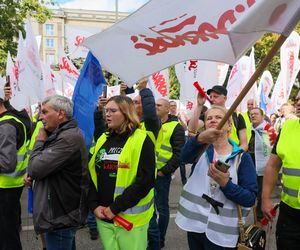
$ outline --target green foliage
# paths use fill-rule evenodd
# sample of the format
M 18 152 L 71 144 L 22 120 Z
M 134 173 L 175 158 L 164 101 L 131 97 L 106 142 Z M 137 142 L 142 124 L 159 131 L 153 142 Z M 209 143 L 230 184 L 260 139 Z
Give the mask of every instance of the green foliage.
M 172 99 L 179 99 L 180 95 L 180 84 L 177 78 L 175 71 L 175 67 L 173 66 L 172 65 L 169 69 L 169 98 Z
M 38 0 L 0 0 L 0 13 L 1 11 L 0 20 L 0 72 L 3 76 L 6 66 L 7 52 L 10 51 L 11 55 L 15 58 L 17 51 L 17 45 L 18 33 L 20 29 L 25 36 L 24 23 L 27 15 L 34 17 L 38 22 L 43 23 L 51 16 L 51 12 L 45 7 L 40 4 Z

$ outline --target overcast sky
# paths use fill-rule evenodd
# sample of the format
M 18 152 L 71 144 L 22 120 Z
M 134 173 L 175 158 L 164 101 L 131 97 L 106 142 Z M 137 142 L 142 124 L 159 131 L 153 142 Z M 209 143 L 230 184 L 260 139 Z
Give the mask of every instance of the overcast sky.
M 98 10 L 107 10 L 114 11 L 116 2 L 115 0 L 63 0 L 56 0 L 60 5 L 60 7 L 65 8 L 83 9 Z M 148 1 L 149 0 L 118 0 L 118 8 L 120 12 L 132 12 L 136 10 Z

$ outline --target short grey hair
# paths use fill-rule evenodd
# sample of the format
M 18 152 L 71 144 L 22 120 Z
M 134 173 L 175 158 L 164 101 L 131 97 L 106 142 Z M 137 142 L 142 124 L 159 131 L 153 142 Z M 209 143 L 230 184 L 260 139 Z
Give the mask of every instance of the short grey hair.
M 53 108 L 56 111 L 60 109 L 65 111 L 66 117 L 67 119 L 71 119 L 73 115 L 73 102 L 67 97 L 59 95 L 54 95 L 45 98 L 42 103 L 42 105 L 47 103 L 51 105 Z

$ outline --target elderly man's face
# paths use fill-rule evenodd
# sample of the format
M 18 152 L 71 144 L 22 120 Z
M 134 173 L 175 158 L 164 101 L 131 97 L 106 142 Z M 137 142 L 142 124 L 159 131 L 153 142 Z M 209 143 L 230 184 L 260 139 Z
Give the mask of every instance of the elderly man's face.
M 64 116 L 64 111 L 60 110 L 56 110 L 48 103 L 46 103 L 42 105 L 42 107 L 40 117 L 44 125 L 44 127 L 47 131 L 52 132 L 58 127 L 62 120 Z

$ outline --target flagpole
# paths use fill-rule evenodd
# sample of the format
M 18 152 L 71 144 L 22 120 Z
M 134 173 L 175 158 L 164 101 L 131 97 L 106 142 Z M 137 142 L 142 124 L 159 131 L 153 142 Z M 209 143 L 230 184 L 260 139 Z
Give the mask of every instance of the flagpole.
M 243 99 L 254 84 L 257 80 L 259 76 L 261 76 L 266 67 L 286 40 L 288 36 L 280 35 L 279 39 L 278 39 L 269 52 L 262 61 L 257 69 L 247 83 L 240 93 L 239 95 L 229 109 L 219 124 L 217 128 L 220 129 L 223 127 L 226 122 L 231 116 Z

